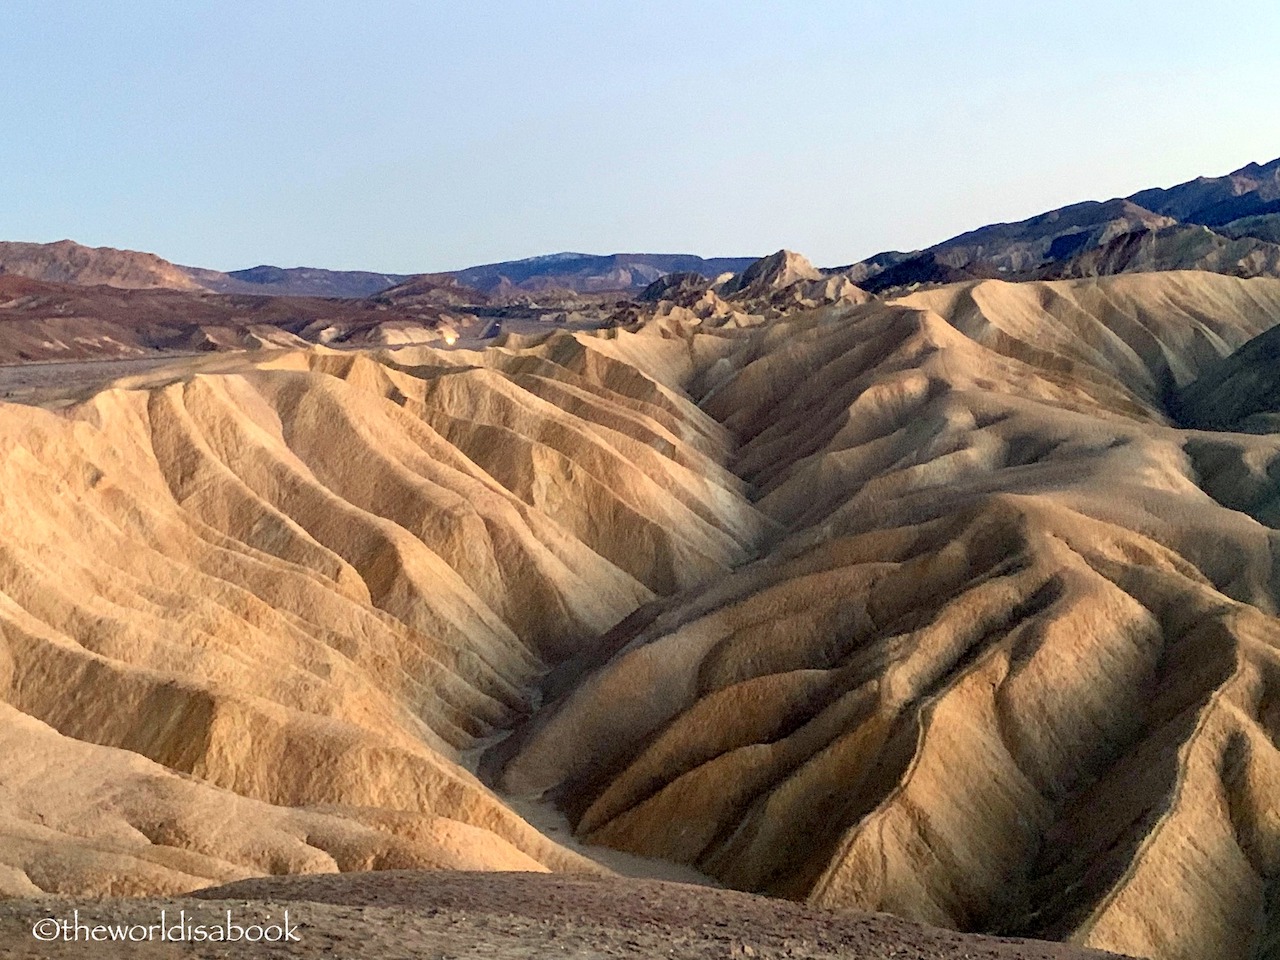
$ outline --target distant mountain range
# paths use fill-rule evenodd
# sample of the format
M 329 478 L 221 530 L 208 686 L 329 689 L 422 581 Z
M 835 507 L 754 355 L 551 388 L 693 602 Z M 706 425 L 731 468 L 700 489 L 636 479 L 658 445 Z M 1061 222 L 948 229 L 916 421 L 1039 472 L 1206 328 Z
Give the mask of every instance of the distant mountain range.
M 653 281 L 672 272 L 698 272 L 710 278 L 743 270 L 757 258 L 706 258 L 680 254 L 617 254 L 602 256 L 577 253 L 563 253 L 485 265 L 439 274 L 404 275 L 363 271 L 339 271 L 307 267 L 287 268 L 265 265 L 229 272 L 174 264 L 153 254 L 104 247 L 92 248 L 65 240 L 49 244 L 0 242 L 0 272 L 45 282 L 108 286 L 129 289 L 169 289 L 211 293 L 356 299 L 373 296 L 409 284 L 465 289 L 479 293 L 462 294 L 464 302 L 486 302 L 492 299 L 522 299 L 536 296 L 640 292 Z
M 449 274 L 464 285 L 496 296 L 553 291 L 560 292 L 593 293 L 642 290 L 652 282 L 668 274 L 680 272 L 697 273 L 711 279 L 726 273 L 739 273 L 756 261 L 757 257 L 705 259 L 699 256 L 679 254 L 629 254 L 595 255 L 567 252 L 519 260 L 472 267 Z
M 227 273 L 190 267 L 179 268 L 203 288 L 216 293 L 341 298 L 365 298 L 411 279 L 411 275 L 386 274 L 363 271 L 338 271 L 307 267 L 289 268 L 263 265 Z
M 104 247 L 89 247 L 67 240 L 46 244 L 0 241 L 0 273 L 43 282 L 131 289 L 159 289 L 226 294 L 344 298 L 363 298 L 406 281 L 410 276 L 351 271 L 263 266 L 232 272 L 181 266 L 150 253 Z
M 1280 275 L 1280 161 L 1251 163 L 1226 176 L 1197 179 L 1171 187 L 1143 190 L 1127 198 L 1073 204 L 1017 222 L 987 225 L 918 251 L 888 251 L 848 266 L 825 269 L 824 276 L 840 276 L 874 294 L 973 279 L 1043 280 L 1180 269 L 1196 269 L 1244 277 Z M 50 244 L 0 243 L 0 272 L 52 283 L 231 294 L 356 299 L 383 296 L 439 306 L 465 304 L 558 303 L 613 294 L 634 298 L 656 281 L 671 274 L 696 274 L 709 280 L 746 271 L 758 258 L 707 258 L 685 254 L 628 253 L 603 255 L 568 252 L 476 266 L 444 273 L 412 275 L 264 265 L 228 272 L 174 264 L 151 253 L 88 247 L 66 240 Z
M 0 367 L 46 361 L 75 364 L 91 360 L 145 361 L 158 355 L 301 347 L 308 345 L 375 347 L 488 339 L 501 333 L 590 328 L 629 322 L 643 309 L 707 316 L 763 319 L 787 310 L 864 302 L 871 297 L 842 275 L 826 275 L 798 254 L 783 250 L 713 280 L 695 272 L 668 272 L 636 294 L 562 294 L 569 288 L 544 286 L 541 293 L 526 294 L 502 271 L 490 283 L 493 295 L 464 285 L 454 275 L 419 275 L 369 296 L 323 297 L 210 292 L 177 267 L 149 254 L 90 249 L 66 242 L 50 246 L 8 244 L 8 262 L 33 272 L 78 277 L 81 282 L 53 282 L 0 271 Z M 205 280 L 238 291 L 238 284 L 295 291 L 312 282 L 326 290 L 359 290 L 382 275 L 303 270 L 283 271 L 283 278 L 265 269 L 251 272 L 258 280 L 205 271 Z M 618 267 L 623 258 L 605 258 L 607 271 L 595 272 L 575 256 L 569 278 L 584 284 Z M 520 282 L 538 281 L 544 275 L 534 272 Z M 554 269 L 557 257 L 541 261 Z
M 873 293 L 922 284 L 940 284 L 975 278 L 1052 279 L 1178 269 L 1197 269 L 1240 276 L 1280 276 L 1280 161 L 1260 165 L 1254 162 L 1226 176 L 1196 179 L 1170 188 L 1145 189 L 1127 198 L 1070 205 L 1019 222 L 992 224 L 911 253 L 888 251 L 841 270 Z

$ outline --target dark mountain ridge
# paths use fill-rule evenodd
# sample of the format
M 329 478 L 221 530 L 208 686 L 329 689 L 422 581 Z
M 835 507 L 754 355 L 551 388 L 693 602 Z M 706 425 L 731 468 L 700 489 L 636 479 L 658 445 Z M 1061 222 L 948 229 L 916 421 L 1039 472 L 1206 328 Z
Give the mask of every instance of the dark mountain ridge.
M 339 271 L 307 267 L 285 268 L 269 265 L 258 266 L 224 273 L 192 267 L 180 268 L 209 291 L 220 293 L 340 298 L 351 299 L 371 296 L 409 280 L 412 275 L 388 274 L 364 271 Z
M 1010 280 L 1078 277 L 1194 268 L 1244 277 L 1280 275 L 1280 167 L 1279 158 L 1266 164 L 1251 163 L 1222 177 L 1201 177 L 1172 187 L 1143 190 L 1128 197 L 1072 204 L 1021 221 L 983 226 L 911 254 L 881 253 L 843 270 L 866 290 L 881 291 L 923 285 L 938 285 L 976 277 L 999 277 Z
M 1174 218 L 1182 222 L 1212 226 L 1221 226 L 1243 217 L 1266 213 L 1280 212 L 1280 158 L 1265 164 L 1251 163 L 1225 176 L 1213 178 L 1201 177 L 1167 189 L 1155 188 L 1141 191 L 1128 198 L 1133 202 L 1152 211 Z
M 739 273 L 756 261 L 755 257 L 709 258 L 686 254 L 627 253 L 604 255 L 565 252 L 512 261 L 477 266 L 448 273 L 463 284 L 489 294 L 509 294 L 516 291 L 537 292 L 553 289 L 581 293 L 618 292 L 638 292 L 656 280 L 670 273 L 697 273 L 711 280 L 724 273 Z

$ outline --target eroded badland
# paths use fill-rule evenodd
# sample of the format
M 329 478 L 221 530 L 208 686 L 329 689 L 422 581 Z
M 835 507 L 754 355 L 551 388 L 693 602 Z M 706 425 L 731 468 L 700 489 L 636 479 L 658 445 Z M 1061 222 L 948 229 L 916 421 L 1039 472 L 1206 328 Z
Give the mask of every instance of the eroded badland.
M 1252 960 L 1280 951 L 1280 538 L 1280 435 L 1256 426 L 1277 405 L 1265 346 L 1225 359 L 1280 322 L 1280 281 L 1177 272 L 1039 282 L 974 281 L 878 300 L 783 258 L 737 286 L 662 290 L 610 329 L 504 335 L 483 349 L 272 349 L 144 373 L 65 396 L 0 407 L 0 896 L 166 896 L 263 875 L 444 868 L 610 875 L 606 848 L 680 865 L 725 886 L 834 908 L 884 912 L 954 930 L 1057 940 L 1144 957 Z M 572 838 L 516 813 L 535 800 L 565 813 Z M 1223 413 L 1226 379 L 1245 404 Z

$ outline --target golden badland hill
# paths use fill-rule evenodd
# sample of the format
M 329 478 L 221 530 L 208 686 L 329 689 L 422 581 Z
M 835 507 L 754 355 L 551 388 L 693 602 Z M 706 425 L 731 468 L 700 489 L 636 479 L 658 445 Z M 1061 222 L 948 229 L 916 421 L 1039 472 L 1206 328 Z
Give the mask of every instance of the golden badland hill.
M 730 887 L 882 912 L 963 930 L 1043 937 L 1160 959 L 1272 957 L 1280 946 L 1280 582 L 1276 529 L 1280 436 L 1186 429 L 1172 411 L 1202 373 L 1280 321 L 1280 281 L 1170 273 L 1042 283 L 975 282 L 884 300 L 753 316 L 708 295 L 695 305 L 659 304 L 626 329 L 505 338 L 488 350 L 276 351 L 230 359 L 221 368 L 127 380 L 70 405 L 0 405 L 0 895 L 172 893 L 257 875 L 432 867 L 604 872 L 604 867 L 524 821 L 503 798 L 553 798 L 583 841 L 692 866 Z

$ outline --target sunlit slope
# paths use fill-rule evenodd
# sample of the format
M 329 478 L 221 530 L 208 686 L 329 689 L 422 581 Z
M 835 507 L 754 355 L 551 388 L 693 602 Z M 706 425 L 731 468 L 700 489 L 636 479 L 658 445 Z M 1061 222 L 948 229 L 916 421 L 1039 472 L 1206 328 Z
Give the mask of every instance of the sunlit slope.
M 1180 273 L 1039 284 L 974 283 L 850 309 L 794 314 L 737 340 L 703 406 L 743 441 L 733 467 L 760 490 L 759 506 L 789 531 L 766 556 L 633 620 L 610 638 L 617 652 L 503 746 L 503 787 L 561 798 L 587 840 L 694 864 L 736 887 L 884 911 L 958 928 L 1065 938 L 1144 957 L 1274 957 L 1280 925 L 1280 634 L 1276 531 L 1228 504 L 1280 453 L 1280 438 L 1180 431 L 1167 416 L 1165 402 L 1212 363 L 1280 320 L 1280 282 Z
M 0 894 L 130 892 L 188 889 L 205 881 L 264 873 L 424 866 L 595 869 L 524 824 L 466 770 L 466 754 L 532 708 L 537 678 L 655 595 L 720 574 L 747 556 L 766 524 L 744 499 L 744 484 L 717 464 L 731 448 L 727 433 L 681 394 L 614 358 L 616 344 L 581 344 L 565 333 L 536 349 L 452 355 L 434 365 L 391 365 L 353 354 L 289 354 L 230 373 L 121 385 L 60 411 L 7 404 L 0 408 L 0 709 Z

